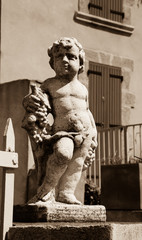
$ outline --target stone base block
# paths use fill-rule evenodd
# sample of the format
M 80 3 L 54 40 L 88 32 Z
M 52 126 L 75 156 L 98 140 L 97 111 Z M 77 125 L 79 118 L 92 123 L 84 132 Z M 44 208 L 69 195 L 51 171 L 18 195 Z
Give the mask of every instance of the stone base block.
M 8 233 L 8 239 L 11 240 L 45 240 L 43 239 L 50 240 L 141 240 L 142 238 L 142 223 L 101 223 L 92 223 L 94 222 L 88 223 L 74 223 L 56 222 L 48 223 L 50 222 L 46 223 L 15 223 L 15 226 L 11 228 L 10 229 Z
M 106 210 L 104 206 L 100 205 L 91 205 L 93 206 L 87 205 L 77 205 L 58 203 L 44 203 L 40 201 L 41 202 L 39 202 L 35 204 L 23 205 L 24 206 L 19 205 L 15 206 L 14 209 L 14 221 L 19 222 L 49 222 L 53 221 L 54 222 L 91 222 L 93 221 L 98 222 L 102 222 L 106 221 Z

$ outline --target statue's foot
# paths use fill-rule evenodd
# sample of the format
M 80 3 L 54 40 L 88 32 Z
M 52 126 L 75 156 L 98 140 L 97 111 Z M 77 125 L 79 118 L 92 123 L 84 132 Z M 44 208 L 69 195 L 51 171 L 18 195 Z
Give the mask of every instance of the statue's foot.
M 71 194 L 67 193 L 59 193 L 59 194 L 56 201 L 69 204 L 73 204 L 82 205 L 82 203 L 76 199 L 76 197 L 74 195 L 74 194 L 69 193 Z
M 37 191 L 37 195 L 39 199 L 45 201 L 45 199 L 49 198 L 51 190 L 52 189 L 48 186 L 50 185 L 43 183 L 45 184 L 43 184 L 39 187 Z
M 37 195 L 36 195 L 28 201 L 27 204 L 32 204 L 37 203 L 40 199 L 39 200 Z
M 50 201 L 55 202 L 55 192 L 53 188 L 51 191 L 47 191 L 47 189 L 43 187 L 39 187 L 37 193 L 33 198 L 28 201 L 28 204 L 40 202 L 38 201 L 41 201 L 45 202 Z
M 55 194 L 54 189 L 49 189 L 48 185 L 44 185 L 46 186 L 42 186 L 38 188 L 37 195 L 38 199 L 44 202 L 51 201 L 55 201 Z
M 41 201 L 45 202 L 50 201 L 54 202 L 55 200 L 55 199 L 50 191 L 49 193 L 48 193 L 42 197 L 39 197 Z

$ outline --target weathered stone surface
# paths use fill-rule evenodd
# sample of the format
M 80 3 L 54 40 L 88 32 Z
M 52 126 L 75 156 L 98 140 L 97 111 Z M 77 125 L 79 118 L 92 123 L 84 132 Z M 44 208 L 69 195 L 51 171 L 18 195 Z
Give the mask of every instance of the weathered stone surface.
M 125 92 L 125 94 L 123 91 L 122 99 L 122 103 L 126 106 L 127 106 L 131 107 L 135 105 L 135 100 L 136 102 L 135 97 L 136 99 L 135 95 L 129 92 Z
M 107 53 L 103 52 L 100 52 L 100 58 L 102 63 L 105 64 L 110 64 L 111 55 Z
M 68 204 L 58 203 L 44 203 L 40 201 L 39 203 L 20 206 L 20 205 L 14 207 L 14 221 L 19 222 L 39 222 L 37 221 L 45 222 L 49 222 L 53 221 L 58 222 L 95 222 L 102 222 L 106 221 L 106 211 L 104 206 L 100 205 L 91 205 L 93 206 L 85 205 L 76 205 L 72 204 L 72 205 Z
M 31 224 L 20 224 L 20 226 L 18 222 L 15 227 L 11 228 L 8 235 L 9 239 L 10 240 L 20 240 L 18 239 L 27 240 L 32 240 L 30 239 L 38 240 L 42 239 L 51 240 L 94 240 L 92 239 L 99 240 L 107 240 L 111 239 L 111 225 L 107 224 L 108 225 L 101 223 L 53 223 L 55 224 L 47 223 L 42 223 L 34 225 L 30 223 Z
M 23 107 L 26 109 L 24 118 L 22 122 L 22 127 L 26 129 L 30 139 L 37 173 L 37 185 L 36 194 L 30 199 L 28 203 L 35 203 L 41 200 L 45 202 L 49 200 L 52 190 L 56 189 L 55 198 L 57 202 L 72 204 L 81 204 L 81 202 L 76 198 L 75 193 L 76 188 L 81 178 L 82 172 L 90 166 L 95 159 L 95 150 L 97 146 L 97 132 L 95 122 L 92 114 L 88 108 L 87 100 L 88 96 L 87 90 L 83 84 L 78 79 L 78 75 L 84 71 L 85 53 L 80 43 L 74 38 L 62 38 L 52 44 L 54 45 L 48 48 L 48 54 L 50 58 L 50 65 L 56 73 L 55 77 L 46 79 L 41 85 L 40 87 L 32 86 L 32 93 L 24 97 L 23 102 Z M 54 121 L 50 125 L 48 117 L 49 114 L 53 116 Z
M 90 60 L 90 61 L 99 62 L 100 62 L 100 52 L 96 51 L 88 50 L 90 49 L 85 49 L 86 58 Z
M 122 74 L 123 78 L 122 85 L 122 89 L 123 89 L 129 90 L 130 86 L 131 78 L 132 73 L 131 75 L 131 71 L 127 71 L 124 69 L 122 69 Z
M 141 240 L 142 232 L 142 224 L 140 223 L 51 223 L 36 223 L 36 225 L 30 224 L 32 223 L 26 224 L 21 224 L 17 223 L 15 227 L 13 227 L 9 230 L 8 237 L 9 240 L 33 240 L 31 239 L 38 240 L 45 240 L 43 239 L 50 240 Z
M 142 224 L 140 223 L 134 223 L 128 224 L 130 223 L 123 224 L 125 223 L 122 223 L 118 224 L 114 224 L 110 225 L 112 226 L 112 238 L 110 239 L 115 240 L 141 240 L 142 238 Z
M 126 24 L 130 25 L 131 23 L 131 7 L 127 6 L 128 5 L 123 5 L 123 10 L 125 13 L 123 21 L 124 24 Z
M 130 116 L 131 112 L 130 111 L 130 107 L 124 106 L 126 107 L 122 107 L 122 125 L 129 125 L 130 123 Z
M 112 63 L 112 65 L 122 67 L 129 70 L 129 71 L 133 71 L 134 67 L 134 63 L 132 59 L 119 57 L 120 56 L 113 56 Z
M 79 11 L 87 13 L 89 13 L 88 4 L 89 4 L 89 0 L 79 0 L 78 3 L 79 1 L 78 8 L 79 6 Z

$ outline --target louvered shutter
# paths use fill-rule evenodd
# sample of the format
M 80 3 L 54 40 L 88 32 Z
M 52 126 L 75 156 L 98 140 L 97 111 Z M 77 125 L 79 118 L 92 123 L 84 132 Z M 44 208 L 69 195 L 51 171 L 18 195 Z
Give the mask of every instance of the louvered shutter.
M 121 81 L 122 79 L 121 74 L 121 70 L 120 68 L 112 67 L 105 65 L 98 64 L 91 62 L 89 64 L 89 72 L 88 70 L 89 76 L 89 107 L 91 111 L 94 116 L 96 123 L 98 126 L 105 127 L 116 126 L 121 125 Z
M 122 2 L 123 4 L 122 0 L 110 0 L 110 10 L 109 8 L 110 14 L 110 19 L 114 21 L 122 22 L 123 18 L 124 18 L 124 14 L 122 10 Z
M 101 110 L 103 110 L 102 101 L 102 94 L 103 96 L 102 89 L 103 91 L 102 82 L 102 67 L 99 65 L 93 64 L 95 63 L 90 62 L 89 71 L 89 107 L 91 111 L 95 117 L 95 120 L 98 125 L 102 125 L 102 121 L 104 112 Z
M 121 83 L 122 79 L 121 74 L 121 69 L 119 68 L 118 68 L 113 67 L 109 68 L 109 115 L 110 113 L 109 120 L 109 125 L 112 126 L 120 125 L 121 119 Z
M 124 17 L 123 8 L 123 0 L 90 0 L 89 3 L 88 7 L 89 9 L 89 13 L 94 15 L 108 19 L 119 22 L 122 22 Z
M 103 0 L 90 0 L 89 7 L 89 13 L 97 16 L 103 17 L 104 13 L 103 15 Z

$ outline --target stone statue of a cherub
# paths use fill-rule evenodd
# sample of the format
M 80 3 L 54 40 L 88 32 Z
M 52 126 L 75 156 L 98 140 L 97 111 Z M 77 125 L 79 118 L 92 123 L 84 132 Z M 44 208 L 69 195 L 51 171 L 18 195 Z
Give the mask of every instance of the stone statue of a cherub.
M 31 141 L 38 178 L 38 185 L 37 194 L 28 202 L 35 203 L 39 201 L 51 201 L 54 197 L 55 201 L 70 204 L 82 204 L 76 198 L 74 194 L 77 185 L 81 177 L 82 171 L 88 167 L 95 158 L 95 150 L 97 146 L 97 133 L 94 119 L 88 107 L 88 93 L 86 88 L 78 79 L 78 74 L 84 71 L 85 54 L 81 44 L 74 38 L 67 38 L 65 37 L 53 43 L 53 46 L 48 49 L 48 54 L 50 58 L 50 64 L 56 73 L 55 77 L 49 78 L 42 83 L 40 87 L 32 86 L 32 93 L 26 96 L 23 101 L 23 105 L 26 111 L 26 112 L 22 125 L 27 131 Z M 52 125 L 49 123 L 48 118 L 49 114 L 52 114 L 54 120 Z M 55 197 L 53 195 L 53 189 L 56 189 Z

